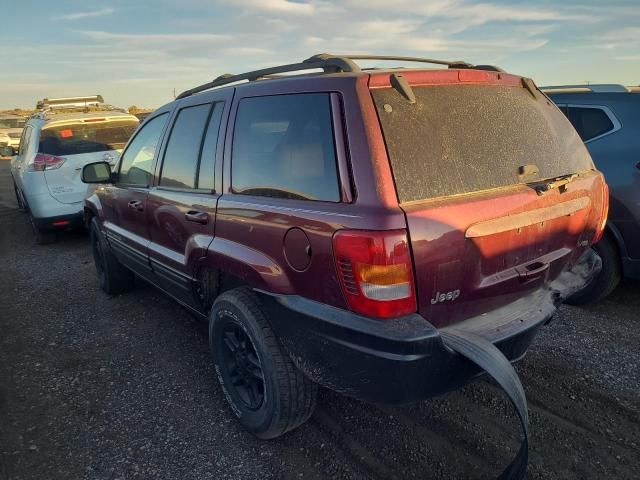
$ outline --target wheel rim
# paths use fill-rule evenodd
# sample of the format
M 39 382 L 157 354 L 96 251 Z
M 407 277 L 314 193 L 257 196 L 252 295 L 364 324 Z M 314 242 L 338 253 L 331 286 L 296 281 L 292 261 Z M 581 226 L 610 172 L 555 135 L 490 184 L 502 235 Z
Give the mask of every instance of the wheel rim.
M 251 338 L 242 327 L 234 322 L 228 322 L 224 327 L 222 332 L 221 345 L 222 368 L 226 370 L 226 375 L 230 382 L 230 386 L 235 392 L 246 408 L 250 410 L 258 410 L 264 402 L 264 377 L 260 361 Z

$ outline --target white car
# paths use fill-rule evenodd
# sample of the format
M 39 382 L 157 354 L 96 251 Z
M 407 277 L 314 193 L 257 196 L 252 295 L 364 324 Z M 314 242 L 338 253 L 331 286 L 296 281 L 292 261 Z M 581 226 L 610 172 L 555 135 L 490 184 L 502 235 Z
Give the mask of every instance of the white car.
M 0 144 L 4 143 L 3 137 L 5 134 L 9 139 L 8 145 L 12 147 L 16 150 L 19 148 L 19 143 L 26 120 L 25 118 L 20 116 L 6 114 L 8 115 L 0 115 Z
M 11 142 L 11 140 L 7 133 L 5 132 L 0 131 L 0 148 L 3 147 L 10 146 Z
M 73 106 L 46 109 L 35 114 L 27 122 L 22 135 L 18 152 L 11 162 L 11 170 L 19 206 L 29 213 L 37 243 L 49 243 L 56 239 L 56 231 L 82 226 L 83 216 L 83 203 L 88 187 L 81 180 L 82 167 L 86 164 L 99 161 L 107 161 L 114 166 L 122 149 L 140 123 L 136 117 L 125 112 L 105 105 L 95 105 L 90 108 Z

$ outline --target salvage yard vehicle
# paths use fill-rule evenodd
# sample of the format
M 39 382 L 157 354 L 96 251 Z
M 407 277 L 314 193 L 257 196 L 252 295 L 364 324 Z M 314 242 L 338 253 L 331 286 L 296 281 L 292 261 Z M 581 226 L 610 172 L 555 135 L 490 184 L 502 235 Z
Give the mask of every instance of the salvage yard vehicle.
M 0 115 L 0 135 L 5 134 L 9 137 L 9 141 L 8 145 L 12 147 L 16 150 L 18 149 L 20 140 L 26 121 L 26 119 L 17 115 L 10 115 L 6 114 L 4 115 Z
M 103 104 L 98 98 L 80 97 L 80 103 L 74 98 L 44 100 L 38 104 L 42 109 L 29 118 L 23 132 L 19 149 L 5 153 L 16 154 L 11 164 L 11 169 L 17 201 L 20 207 L 28 212 L 37 243 L 48 243 L 56 240 L 56 231 L 83 226 L 83 202 L 88 189 L 81 179 L 81 170 L 85 164 L 101 160 L 114 164 L 121 150 L 139 124 L 137 118 L 111 106 Z
M 13 152 L 13 149 L 10 150 L 5 148 L 10 145 L 11 139 L 8 134 L 4 132 L 0 132 L 0 148 L 4 148 L 4 154 L 7 154 L 5 155 L 0 155 L 1 156 L 5 156 L 10 157 Z
M 596 302 L 606 297 L 616 288 L 622 277 L 640 280 L 640 155 L 640 135 L 640 87 L 628 87 L 621 85 L 593 85 L 547 86 L 543 90 L 560 108 L 574 125 L 588 149 L 596 165 L 604 174 L 610 189 L 610 214 L 603 238 L 593 247 L 603 261 L 602 271 L 582 290 L 571 296 L 566 302 L 577 305 Z
M 235 75 L 227 75 L 187 91 L 149 116 L 127 145 L 115 169 L 103 161 L 83 167 L 83 181 L 99 185 L 84 204 L 100 286 L 109 295 L 131 290 L 136 275 L 157 286 L 209 325 L 209 338 L 215 371 L 231 409 L 245 428 L 263 440 L 277 437 L 303 424 L 314 410 L 318 385 L 371 402 L 400 403 L 427 398 L 462 386 L 484 370 L 501 385 L 517 408 L 526 439 L 507 471 L 513 478 L 525 475 L 527 456 L 527 402 L 511 362 L 523 356 L 539 328 L 552 317 L 559 302 L 584 285 L 599 268 L 599 259 L 588 247 L 602 235 L 607 206 L 607 187 L 575 130 L 556 106 L 529 80 L 491 67 L 416 58 L 320 54 L 302 62 Z M 444 65 L 439 69 L 362 69 L 354 60 L 409 61 Z

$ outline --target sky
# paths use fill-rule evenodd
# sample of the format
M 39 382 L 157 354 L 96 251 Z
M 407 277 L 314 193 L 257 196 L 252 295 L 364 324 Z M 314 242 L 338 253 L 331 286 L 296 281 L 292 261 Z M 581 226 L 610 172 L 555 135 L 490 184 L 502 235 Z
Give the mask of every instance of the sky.
M 263 67 L 300 61 L 316 53 L 364 53 L 419 56 L 497 65 L 510 72 L 532 77 L 538 85 L 601 83 L 640 84 L 640 0 L 584 1 L 567 0 L 527 1 L 417 0 L 115 0 L 108 2 L 65 0 L 4 0 L 0 40 L 0 109 L 19 107 L 33 108 L 37 100 L 47 97 L 102 94 L 108 104 L 156 108 L 172 100 L 173 94 L 210 80 L 223 73 L 239 73 Z

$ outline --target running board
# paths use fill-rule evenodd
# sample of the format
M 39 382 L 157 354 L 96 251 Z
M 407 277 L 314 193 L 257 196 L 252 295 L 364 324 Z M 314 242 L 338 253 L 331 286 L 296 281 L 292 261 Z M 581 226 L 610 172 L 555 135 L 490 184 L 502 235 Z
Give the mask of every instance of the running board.
M 528 464 L 528 453 L 529 423 L 526 397 L 518 375 L 509 361 L 496 346 L 484 338 L 469 332 L 453 329 L 448 329 L 439 332 L 444 344 L 457 353 L 474 363 L 485 371 L 500 385 L 511 401 L 518 415 L 524 436 L 521 446 L 516 456 L 498 478 L 498 480 L 520 480 L 525 478 Z

